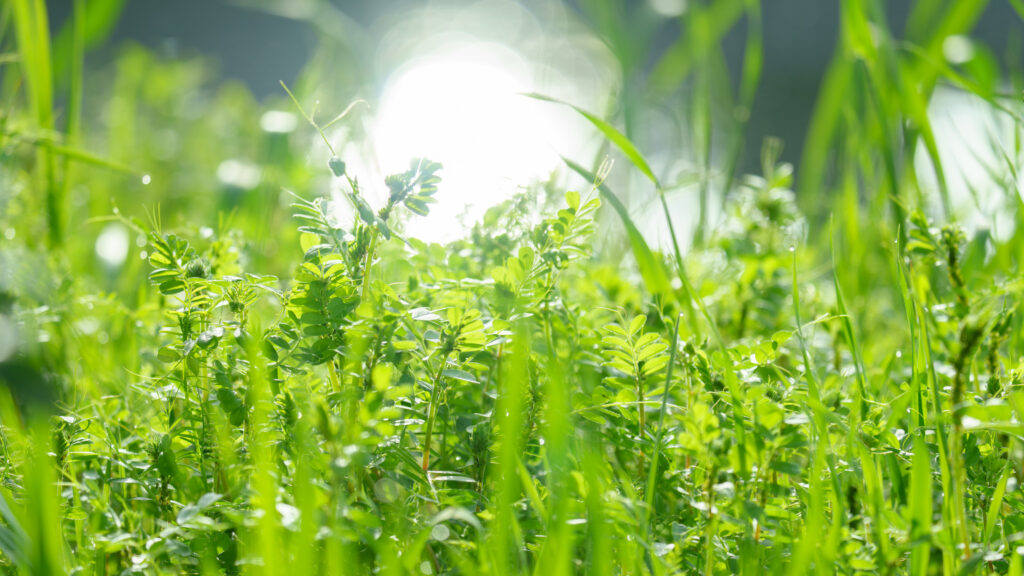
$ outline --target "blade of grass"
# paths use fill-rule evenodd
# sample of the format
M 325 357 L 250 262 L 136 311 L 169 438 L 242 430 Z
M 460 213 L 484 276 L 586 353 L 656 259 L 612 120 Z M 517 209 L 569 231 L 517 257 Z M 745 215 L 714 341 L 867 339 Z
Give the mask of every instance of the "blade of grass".
M 529 334 L 529 319 L 523 319 L 517 323 L 510 352 L 503 358 L 501 384 L 495 409 L 498 430 L 502 433 L 496 449 L 495 478 L 500 478 L 493 510 L 488 549 L 498 574 L 521 574 L 524 568 L 522 536 L 515 512 L 522 490 L 519 471 L 521 447 L 520 442 L 524 403 L 529 372 L 528 364 L 530 351 Z
M 909 524 L 908 537 L 911 547 L 910 567 L 913 574 L 925 574 L 930 560 L 930 544 L 932 527 L 932 477 L 929 452 L 922 434 L 913 433 L 913 449 L 910 484 L 910 499 L 907 512 Z
M 42 0 L 12 0 L 14 22 L 21 67 L 25 80 L 26 91 L 34 120 L 38 129 L 45 132 L 53 130 L 53 89 L 48 17 L 45 4 Z M 48 240 L 50 248 L 59 248 L 63 243 L 64 200 L 60 195 L 61 189 L 57 186 L 55 168 L 51 152 L 46 149 L 38 149 L 37 154 L 36 179 L 40 191 L 44 196 L 48 230 Z
M 84 56 L 85 17 L 86 9 L 84 0 L 74 0 L 71 22 L 72 38 L 70 82 L 67 117 L 65 128 L 65 141 L 72 145 L 76 145 L 81 124 Z M 64 154 L 61 164 L 61 197 L 69 198 L 72 179 L 69 171 L 70 167 L 69 157 Z
M 997 521 L 1001 518 L 1000 512 L 1005 494 L 1006 486 L 1008 479 L 1013 472 L 1012 466 L 1008 463 L 996 484 L 986 515 L 983 538 L 984 547 L 989 549 L 992 539 L 993 533 L 995 529 Z
M 833 282 L 836 294 L 836 304 L 844 337 L 853 357 L 857 376 L 857 385 L 853 392 L 854 414 L 855 418 L 851 426 L 855 427 L 865 415 L 864 396 L 867 390 L 867 382 L 861 350 L 843 294 L 838 271 L 838 261 L 834 239 L 830 239 L 832 262 Z
M 924 309 L 920 303 L 920 298 L 914 295 L 914 303 L 919 323 L 919 342 L 927 371 L 928 394 L 932 404 L 932 425 L 935 433 L 940 466 L 942 490 L 944 494 L 953 494 L 954 489 L 949 456 L 949 441 L 945 429 L 945 420 L 942 408 L 937 374 L 932 353 L 932 341 L 928 327 L 928 322 L 924 315 Z M 951 574 L 957 566 L 958 558 L 953 543 L 957 542 L 957 515 L 954 498 L 944 498 L 942 502 L 943 526 L 947 532 L 943 548 L 944 570 Z
M 665 430 L 665 418 L 667 411 L 668 399 L 671 395 L 673 372 L 678 348 L 679 328 L 681 321 L 681 314 L 675 322 L 670 343 L 671 349 L 667 367 L 665 384 L 658 419 L 658 431 L 655 442 L 655 448 L 649 470 L 645 494 L 645 513 L 647 517 L 645 524 L 649 523 L 652 510 L 656 483 Z
M 1024 0 L 1010 0 L 1010 4 L 1021 19 L 1024 20 Z
M 593 173 L 568 158 L 562 157 L 563 162 L 572 170 L 589 182 L 598 183 L 597 188 L 602 200 L 608 203 L 616 213 L 625 228 L 632 251 L 642 277 L 649 291 L 653 294 L 663 296 L 669 294 L 671 290 L 665 270 L 659 259 L 651 250 L 643 236 L 632 220 L 626 207 L 613 191 Z
M 689 5 L 687 11 L 696 15 L 682 32 L 679 39 L 661 54 L 651 72 L 649 83 L 653 92 L 658 95 L 666 94 L 674 90 L 685 81 L 694 66 L 700 61 L 699 55 L 722 41 L 744 14 L 744 8 L 750 4 L 742 0 L 725 0 L 712 2 L 702 5 L 694 3 Z M 695 35 L 694 31 L 701 32 Z
M 573 573 L 573 550 L 576 545 L 572 526 L 567 522 L 572 510 L 572 503 L 575 499 L 572 472 L 572 446 L 570 442 L 575 427 L 571 419 L 572 400 L 571 395 L 571 382 L 566 379 L 564 368 L 573 358 L 561 358 L 555 350 L 549 350 L 546 358 L 548 378 L 545 383 L 544 430 L 544 452 L 549 471 L 547 483 L 550 504 L 545 520 L 548 536 L 545 540 L 533 572 L 539 576 L 565 576 Z
M 722 190 L 724 195 L 729 195 L 738 176 L 738 167 L 744 151 L 744 138 L 747 125 L 749 121 L 761 74 L 764 60 L 763 31 L 760 0 L 748 0 L 746 9 L 747 19 L 747 34 L 740 85 L 738 92 L 737 122 L 734 131 L 733 144 L 725 171 L 726 180 Z
M 575 106 L 553 98 L 538 94 L 523 94 L 529 97 L 568 106 L 582 115 L 589 121 L 626 155 L 629 160 L 648 177 L 655 186 L 669 230 L 677 267 L 678 276 L 683 287 L 691 317 L 693 304 L 698 307 L 708 324 L 714 338 L 721 346 L 722 340 L 716 323 L 706 309 L 687 274 L 674 225 L 661 184 L 642 155 L 632 142 L 608 123 Z M 607 194 L 599 187 L 603 197 L 607 196 L 625 225 L 629 214 L 613 194 Z M 563 159 L 573 170 L 594 182 L 599 182 L 589 172 L 577 164 L 572 163 L 563 157 Z M 630 223 L 627 228 L 631 243 L 636 248 L 635 239 L 643 240 L 638 231 L 634 236 L 632 231 L 637 228 Z M 691 328 L 696 330 L 696 323 L 691 321 Z
M 609 123 L 593 114 L 579 107 L 564 101 L 538 93 L 524 93 L 521 95 L 534 99 L 557 104 L 569 107 L 589 121 L 601 134 L 622 151 L 630 162 L 636 167 L 660 190 L 662 186 L 643 156 L 632 142 L 624 135 Z
M 904 257 L 903 244 L 899 241 L 899 234 L 896 241 L 895 265 L 899 291 L 902 299 L 909 331 L 911 358 L 911 393 L 913 397 L 913 410 L 909 416 L 909 426 L 908 433 L 913 434 L 915 430 L 925 426 L 926 418 L 926 409 L 922 384 L 927 379 L 918 345 L 919 336 L 917 328 L 916 307 L 911 294 L 903 261 Z

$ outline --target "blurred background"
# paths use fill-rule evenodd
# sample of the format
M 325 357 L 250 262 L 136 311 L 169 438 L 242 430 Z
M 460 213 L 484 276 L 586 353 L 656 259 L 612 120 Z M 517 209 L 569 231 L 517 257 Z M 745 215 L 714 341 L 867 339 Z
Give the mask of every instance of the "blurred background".
M 574 0 L 569 2 L 496 0 L 468 1 L 334 0 L 327 6 L 310 0 L 270 1 L 182 0 L 171 3 L 152 0 L 123 0 L 123 13 L 110 29 L 108 43 L 90 55 L 90 64 L 101 66 L 112 62 L 124 42 L 137 43 L 169 58 L 204 55 L 223 78 L 242 81 L 259 100 L 282 95 L 279 81 L 294 82 L 317 51 L 321 34 L 334 35 L 365 59 L 360 63 L 336 63 L 361 67 L 361 84 L 352 91 L 379 98 L 389 76 L 403 63 L 419 55 L 407 45 L 388 45 L 404 32 L 420 38 L 404 38 L 429 44 L 461 32 L 483 43 L 496 42 L 521 55 L 554 64 L 568 55 L 557 52 L 544 53 L 542 48 L 557 49 L 554 36 L 577 52 L 577 63 L 590 57 L 597 69 L 581 71 L 598 85 L 578 86 L 591 92 L 614 93 L 622 80 L 614 74 L 614 58 L 599 32 L 591 28 L 606 10 L 625 18 L 620 22 L 645 53 L 637 82 L 650 75 L 659 54 L 679 39 L 682 29 L 678 21 L 692 0 L 629 0 L 605 3 Z M 837 43 L 840 16 L 838 0 L 774 0 L 763 13 L 764 57 L 762 79 L 746 131 L 746 138 L 754 143 L 775 135 L 788 143 L 782 159 L 795 163 L 809 123 L 817 93 Z M 1008 1 L 988 3 L 973 29 L 972 38 L 1006 64 L 1021 56 L 1007 52 L 1021 48 L 1010 37 L 1021 34 L 1021 21 Z M 731 77 L 735 78 L 742 64 L 747 24 L 741 20 L 724 34 L 723 48 Z M 913 1 L 899 0 L 880 3 L 893 30 L 904 29 Z M 71 14 L 71 0 L 51 1 L 54 22 L 63 23 Z M 759 168 L 756 153 L 744 158 L 746 170 Z M 331 14 L 317 23 L 317 14 Z
M 654 244 L 665 247 L 666 230 L 654 213 L 656 192 L 644 175 L 630 169 L 592 126 L 570 108 L 521 96 L 528 91 L 555 97 L 608 120 L 638 146 L 657 175 L 685 238 L 701 242 L 743 174 L 763 172 L 762 143 L 771 136 L 782 142 L 779 160 L 794 164 L 800 208 L 813 217 L 844 178 L 829 151 L 879 137 L 877 121 L 893 110 L 871 117 L 873 105 L 902 91 L 905 76 L 921 89 L 935 148 L 925 150 L 929 139 L 887 134 L 908 167 L 892 167 L 892 172 L 913 171 L 913 183 L 937 210 L 986 223 L 1002 204 L 988 204 L 981 179 L 991 178 L 999 146 L 1013 146 L 1007 117 L 994 113 L 991 98 L 1011 97 L 1021 51 L 1021 7 L 1016 0 L 858 2 L 787 0 L 573 0 L 394 1 L 320 0 L 95 0 L 85 3 L 85 134 L 93 134 L 96 151 L 145 173 L 150 184 L 126 195 L 133 201 L 159 198 L 165 215 L 175 214 L 174 203 L 212 203 L 220 210 L 243 207 L 254 190 L 297 189 L 304 193 L 323 193 L 331 179 L 288 167 L 323 165 L 330 154 L 280 86 L 286 82 L 306 110 L 324 124 L 354 103 L 348 116 L 327 133 L 370 198 L 383 196 L 383 175 L 403 169 L 413 157 L 425 156 L 443 163 L 445 183 L 431 217 L 413 222 L 408 233 L 435 242 L 454 239 L 489 206 L 534 183 L 577 188 L 586 185 L 563 164 L 562 156 L 594 169 L 607 154 L 620 161 L 610 179 Z M 47 1 L 55 43 L 55 75 L 58 87 L 66 73 L 75 1 Z M 859 54 L 855 8 L 862 5 L 867 25 L 862 32 L 882 48 L 879 64 Z M 110 209 L 123 191 L 93 191 L 91 214 Z M 964 83 L 934 80 L 952 66 Z

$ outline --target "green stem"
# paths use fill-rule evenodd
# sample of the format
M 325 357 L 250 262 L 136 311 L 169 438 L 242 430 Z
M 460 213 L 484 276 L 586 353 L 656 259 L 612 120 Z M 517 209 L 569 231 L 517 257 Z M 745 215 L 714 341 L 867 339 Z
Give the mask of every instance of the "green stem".
M 643 440 L 645 428 L 645 423 L 644 386 L 643 377 L 641 373 L 636 379 L 638 403 L 638 439 L 639 443 L 638 450 L 638 463 L 637 472 L 638 476 L 642 475 L 645 464 L 643 449 Z
M 953 389 L 951 397 L 951 414 L 953 422 L 953 432 L 950 444 L 950 459 L 953 481 L 957 488 L 953 492 L 954 504 L 960 529 L 961 540 L 964 547 L 962 558 L 966 559 L 970 557 L 970 527 L 967 520 L 967 501 L 965 495 L 968 488 L 965 473 L 962 450 L 963 440 L 963 432 L 962 419 L 958 412 L 958 405 L 962 399 L 964 388 L 962 366 L 958 364 L 954 379 Z
M 663 393 L 658 422 L 658 436 L 656 437 L 654 454 L 648 474 L 647 488 L 645 492 L 646 510 L 649 520 L 653 505 L 653 498 L 657 474 L 658 464 L 662 448 L 668 400 L 671 389 L 673 370 L 677 353 L 679 328 L 681 321 L 681 314 L 676 320 L 673 332 L 669 361 L 666 374 L 665 389 Z
M 428 409 L 428 417 L 423 452 L 422 467 L 425 472 L 429 469 L 429 463 L 431 448 L 431 438 L 438 408 L 438 403 L 443 371 L 447 363 L 450 353 L 446 353 L 443 357 L 434 379 L 429 408 Z
M 705 550 L 705 576 L 712 576 L 714 573 L 714 550 L 712 541 L 715 531 L 716 518 L 713 512 L 713 503 L 714 499 L 713 490 L 713 480 L 715 473 L 714 462 L 708 470 L 708 475 L 705 484 L 705 490 L 707 497 L 707 515 Z

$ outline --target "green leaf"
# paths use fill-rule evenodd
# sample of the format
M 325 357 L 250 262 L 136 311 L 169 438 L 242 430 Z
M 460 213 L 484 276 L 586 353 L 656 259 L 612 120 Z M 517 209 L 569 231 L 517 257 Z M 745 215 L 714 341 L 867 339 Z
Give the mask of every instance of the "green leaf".
M 525 96 L 535 99 L 554 103 L 570 107 L 589 121 L 611 142 L 622 151 L 632 164 L 637 167 L 660 191 L 661 184 L 640 152 L 630 140 L 610 124 L 595 115 L 564 101 L 544 95 L 535 93 L 526 93 Z
M 1007 465 L 995 486 L 995 489 L 990 501 L 985 526 L 984 539 L 986 544 L 992 541 L 993 532 L 997 521 L 1001 518 L 1000 510 L 1001 510 L 1007 482 L 1012 472 L 1012 466 Z
M 579 207 L 580 203 L 580 194 L 575 191 L 568 191 L 565 196 L 567 205 L 575 212 L 578 212 Z
M 165 295 L 175 295 L 185 290 L 185 283 L 181 280 L 176 278 L 174 279 L 168 280 L 159 284 L 159 291 Z
M 442 376 L 449 378 L 474 384 L 478 384 L 479 382 L 471 373 L 458 369 L 446 369 L 442 371 Z
M 638 315 L 631 321 L 628 330 L 628 332 L 631 337 L 635 337 L 640 331 L 644 326 L 646 322 L 646 315 Z
M 159 349 L 157 357 L 161 362 L 168 363 L 172 363 L 178 361 L 181 357 L 180 352 L 172 345 L 165 345 Z
M 328 165 L 331 171 L 335 177 L 341 177 L 345 175 L 346 171 L 346 163 L 336 156 L 332 156 L 328 161 Z
M 614 347 L 624 351 L 631 353 L 632 347 L 625 339 L 611 335 L 607 335 L 602 338 L 602 343 L 610 347 Z

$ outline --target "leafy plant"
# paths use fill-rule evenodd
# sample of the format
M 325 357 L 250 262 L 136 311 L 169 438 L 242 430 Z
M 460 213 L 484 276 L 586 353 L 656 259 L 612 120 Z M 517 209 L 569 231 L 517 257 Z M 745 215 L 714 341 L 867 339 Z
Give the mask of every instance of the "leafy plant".
M 379 200 L 360 184 L 361 166 L 346 155 L 363 134 L 348 122 L 358 100 L 328 122 L 302 107 L 310 84 L 329 78 L 315 65 L 301 88 L 261 105 L 241 89 L 210 84 L 201 60 L 165 61 L 141 49 L 126 50 L 96 88 L 81 68 L 96 18 L 117 12 L 118 2 L 75 2 L 70 27 L 52 45 L 44 3 L 18 0 L 0 6 L 0 185 L 0 574 L 334 574 L 783 574 L 1022 574 L 1024 419 L 1020 259 L 1024 251 L 1024 213 L 1016 191 L 1021 146 L 993 150 L 992 182 L 970 184 L 1000 200 L 1004 217 L 988 229 L 956 217 L 926 105 L 939 82 L 973 93 L 1020 138 L 1020 102 L 995 90 L 998 65 L 979 45 L 970 63 L 944 61 L 944 42 L 963 42 L 984 2 L 914 2 L 904 35 L 892 32 L 873 2 L 841 2 L 840 40 L 799 165 L 781 163 L 781 141 L 764 143 L 759 176 L 741 176 L 742 132 L 760 80 L 762 4 L 750 1 L 691 2 L 677 21 L 686 34 L 661 53 L 645 20 L 611 1 L 580 4 L 628 78 L 604 116 L 569 105 L 606 140 L 593 167 L 565 158 L 568 176 L 583 178 L 581 191 L 564 191 L 558 179 L 531 185 L 489 210 L 464 238 L 440 246 L 404 234 L 406 218 L 433 218 L 431 204 L 444 199 L 441 164 L 420 158 L 383 180 Z M 749 41 L 736 86 L 724 71 L 720 41 L 742 21 Z M 679 150 L 641 128 L 654 113 L 685 120 L 691 146 Z M 228 160 L 252 176 L 245 181 L 210 177 Z M 915 154 L 931 161 L 938 188 L 919 182 Z M 693 165 L 673 173 L 650 150 L 686 158 Z M 681 207 L 696 213 L 693 235 L 684 238 Z M 657 203 L 660 217 L 638 209 L 645 199 Z M 633 170 L 645 188 L 627 187 Z M 688 187 L 698 202 L 683 206 Z M 613 173 L 615 154 L 628 161 Z

